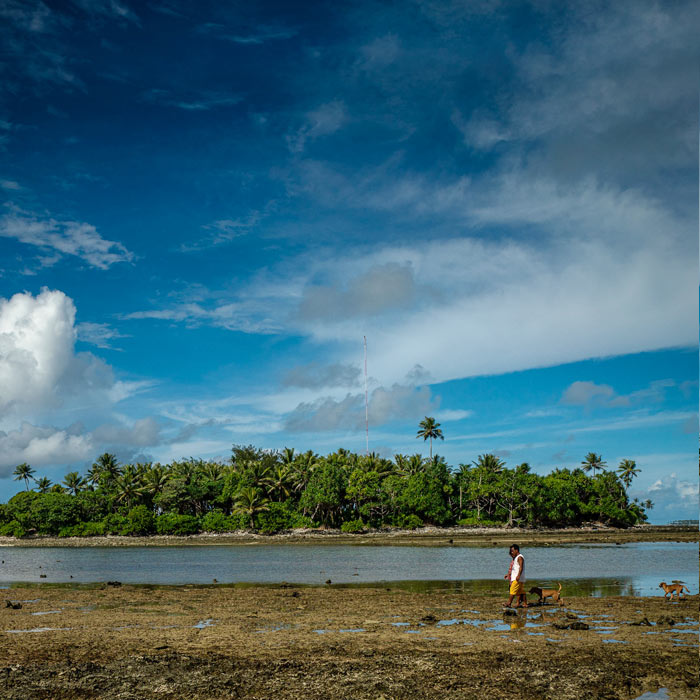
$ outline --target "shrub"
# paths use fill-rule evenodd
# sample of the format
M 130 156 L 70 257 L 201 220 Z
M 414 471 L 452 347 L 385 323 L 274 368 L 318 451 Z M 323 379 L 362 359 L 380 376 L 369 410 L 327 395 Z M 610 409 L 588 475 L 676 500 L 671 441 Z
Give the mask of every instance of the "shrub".
M 156 530 L 158 534 L 167 535 L 188 535 L 195 534 L 200 531 L 200 523 L 197 517 L 189 515 L 180 515 L 176 513 L 166 513 L 156 517 Z
M 102 523 L 104 530 L 104 534 L 114 534 L 119 535 L 125 530 L 128 524 L 128 520 L 125 516 L 118 514 L 111 514 L 103 519 Z
M 288 502 L 271 502 L 269 505 L 269 510 L 258 513 L 257 518 L 258 529 L 265 534 L 271 534 L 282 531 L 302 527 L 312 527 L 312 522 L 310 518 L 304 516 L 300 513 Z
M 17 520 L 13 520 L 1 526 L 0 527 L 0 535 L 13 537 L 20 538 L 25 536 L 26 532 L 25 528 Z
M 152 511 L 144 505 L 140 505 L 131 509 L 127 516 L 127 525 L 122 529 L 122 534 L 129 535 L 147 535 L 152 533 L 155 529 L 154 516 Z
M 213 510 L 202 517 L 201 522 L 202 531 L 207 532 L 231 532 L 240 528 L 240 518 L 237 516 L 227 516 L 222 510 Z
M 341 531 L 345 533 L 355 533 L 364 531 L 367 527 L 365 523 L 360 519 L 345 521 L 341 526 Z
M 457 525 L 464 527 L 504 527 L 504 523 L 499 521 L 484 519 L 479 520 L 475 515 L 470 517 L 464 518 L 458 521 Z
M 403 514 L 396 517 L 396 525 L 401 528 L 408 529 L 415 529 L 423 526 L 423 521 L 419 517 L 414 514 L 405 515 Z

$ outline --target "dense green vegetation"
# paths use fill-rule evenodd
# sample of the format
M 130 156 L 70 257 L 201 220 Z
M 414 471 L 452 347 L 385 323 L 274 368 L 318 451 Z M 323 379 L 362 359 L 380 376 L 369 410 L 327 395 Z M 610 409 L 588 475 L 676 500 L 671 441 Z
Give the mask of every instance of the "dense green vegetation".
M 510 469 L 495 454 L 480 455 L 476 461 L 451 469 L 439 455 L 429 458 L 396 454 L 393 460 L 355 454 L 342 449 L 323 457 L 310 451 L 300 454 L 286 448 L 280 452 L 263 451 L 252 446 L 234 446 L 229 464 L 190 459 L 168 464 L 119 464 L 112 454 L 102 454 L 83 477 L 76 470 L 67 474 L 61 484 L 53 484 L 45 477 L 36 479 L 34 470 L 27 464 L 18 465 L 13 474 L 26 488 L 0 507 L 0 535 L 48 534 L 61 536 L 174 534 L 178 535 L 251 529 L 271 533 L 293 528 L 329 526 L 353 533 L 371 527 L 415 528 L 425 525 L 575 526 L 594 521 L 624 528 L 646 520 L 645 510 L 654 506 L 649 500 L 644 504 L 629 500 L 626 489 L 639 471 L 632 460 L 623 460 L 616 471 L 609 470 L 599 454 L 589 453 L 579 467 L 557 469 L 545 476 L 536 475 L 525 462 Z M 434 438 L 437 424 L 421 425 L 420 437 Z

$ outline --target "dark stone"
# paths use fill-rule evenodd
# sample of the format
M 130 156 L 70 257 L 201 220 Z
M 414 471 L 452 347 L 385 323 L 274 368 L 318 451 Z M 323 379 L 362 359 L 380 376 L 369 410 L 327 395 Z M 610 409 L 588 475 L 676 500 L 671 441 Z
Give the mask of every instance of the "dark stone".
M 657 625 L 665 626 L 666 625 L 671 626 L 675 624 L 675 620 L 672 618 L 668 616 L 663 615 L 657 619 Z
M 573 622 L 569 625 L 569 629 L 574 630 L 589 630 L 589 625 L 586 623 L 577 620 Z
M 652 626 L 652 623 L 647 619 L 649 618 L 645 617 L 640 620 L 635 622 L 628 623 L 631 625 L 634 626 Z

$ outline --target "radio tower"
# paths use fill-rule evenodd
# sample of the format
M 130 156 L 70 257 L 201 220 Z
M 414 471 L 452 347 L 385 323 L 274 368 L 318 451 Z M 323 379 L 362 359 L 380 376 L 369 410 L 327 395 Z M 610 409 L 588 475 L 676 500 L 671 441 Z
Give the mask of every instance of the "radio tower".
M 369 440 L 368 417 L 368 402 L 367 379 L 367 345 L 366 336 L 363 336 L 364 354 L 364 379 L 365 401 L 365 408 L 366 430 L 366 455 L 369 456 Z

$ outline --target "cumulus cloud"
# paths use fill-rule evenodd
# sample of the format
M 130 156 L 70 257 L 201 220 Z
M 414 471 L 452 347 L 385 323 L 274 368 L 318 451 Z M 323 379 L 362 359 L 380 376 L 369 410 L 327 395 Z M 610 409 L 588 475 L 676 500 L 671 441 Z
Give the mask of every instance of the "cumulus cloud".
M 76 334 L 74 325 L 76 309 L 72 301 L 63 292 L 44 289 L 36 298 L 28 293 L 17 294 L 9 299 L 0 299 L 0 415 L 21 410 L 40 411 L 77 397 L 83 400 L 89 395 L 105 397 L 114 386 L 114 379 L 111 369 L 103 362 L 89 353 L 73 353 Z
M 697 518 L 699 503 L 699 486 L 697 481 L 688 481 L 679 477 L 676 472 L 672 472 L 657 480 L 645 491 L 636 491 L 632 494 L 643 501 L 649 498 L 654 503 L 654 507 L 650 514 L 652 520 L 656 522 L 667 521 L 672 518 Z
M 16 465 L 26 462 L 33 466 L 43 466 L 74 461 L 81 461 L 92 455 L 95 449 L 91 436 L 81 434 L 70 429 L 60 429 L 52 427 L 40 427 L 24 422 L 19 429 L 6 432 L 0 430 L 0 477 L 8 477 Z
M 286 416 L 284 427 L 291 432 L 306 432 L 339 430 L 354 431 L 362 429 L 365 424 L 365 416 L 364 393 L 348 394 L 342 399 L 326 397 L 310 402 L 302 402 Z M 370 426 L 379 426 L 395 420 L 407 418 L 420 418 L 436 411 L 439 406 L 439 399 L 433 397 L 428 387 L 395 384 L 389 388 L 379 387 L 373 390 L 368 402 L 368 417 Z
M 572 405 L 588 405 L 593 401 L 599 400 L 604 401 L 611 398 L 614 394 L 614 390 L 611 386 L 604 384 L 598 384 L 588 381 L 576 381 L 569 386 L 565 391 L 561 399 L 561 403 Z
M 641 403 L 647 404 L 664 402 L 666 395 L 666 390 L 676 386 L 675 381 L 668 379 L 652 381 L 646 388 L 624 395 L 618 395 L 608 384 L 598 384 L 588 381 L 577 381 L 571 384 L 564 392 L 561 399 L 561 404 L 576 405 L 589 407 L 596 405 L 613 407 L 628 406 Z
M 23 212 L 10 205 L 10 212 L 0 218 L 0 236 L 15 239 L 25 244 L 35 246 L 59 256 L 67 255 L 79 257 L 92 266 L 101 269 L 106 269 L 118 262 L 132 261 L 135 256 L 120 243 L 104 239 L 91 224 L 73 221 L 58 221 L 52 218 L 41 217 Z M 52 264 L 57 258 L 44 258 Z
M 105 424 L 98 427 L 92 432 L 93 439 L 101 444 L 137 447 L 141 447 L 158 445 L 161 441 L 161 427 L 156 419 L 152 417 L 147 417 L 136 421 L 132 425 L 114 424 Z

